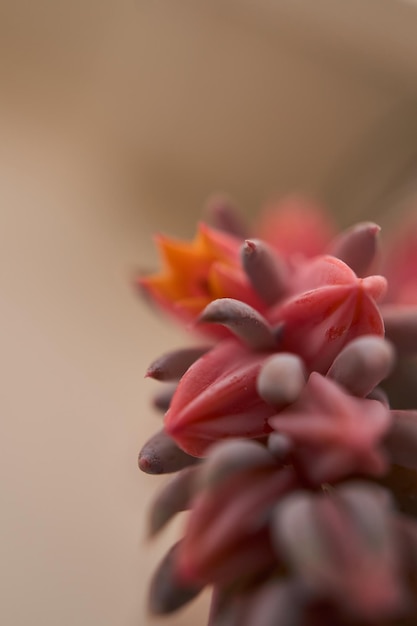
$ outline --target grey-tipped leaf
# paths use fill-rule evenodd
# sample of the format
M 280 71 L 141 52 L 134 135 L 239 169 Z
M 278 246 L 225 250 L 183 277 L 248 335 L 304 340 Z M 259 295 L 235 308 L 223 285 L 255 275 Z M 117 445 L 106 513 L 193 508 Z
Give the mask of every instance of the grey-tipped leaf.
M 177 387 L 177 384 L 171 384 L 167 383 L 163 388 L 159 390 L 154 394 L 152 403 L 154 407 L 159 411 L 164 413 L 168 410 Z
M 244 608 L 242 605 L 242 598 L 232 593 L 228 595 L 226 593 L 219 602 L 212 603 L 210 610 L 209 620 L 208 621 L 207 626 L 242 626 L 244 618 Z
M 407 568 L 412 574 L 415 577 L 417 573 L 417 524 L 414 518 L 407 515 L 399 515 L 401 514 L 395 516 L 393 520 Z
M 289 404 L 293 402 L 298 398 L 306 383 L 306 372 L 303 361 L 297 355 L 289 353 L 279 353 L 269 358 L 263 366 L 257 380 L 257 390 L 260 396 L 268 403 L 275 407 L 281 407 Z
M 373 399 L 378 401 L 388 408 L 390 407 L 390 404 L 388 395 L 385 390 L 380 387 L 376 386 L 366 397 L 369 399 Z
M 330 254 L 340 259 L 348 265 L 360 277 L 366 276 L 371 268 L 377 254 L 378 242 L 378 235 L 380 231 L 380 227 L 376 224 L 371 222 L 364 222 L 355 225 L 342 233 L 336 239 L 330 246 Z
M 245 607 L 245 626 L 296 626 L 301 623 L 304 611 L 305 595 L 301 589 L 300 586 L 291 581 L 270 581 L 261 586 L 249 595 Z
M 234 440 L 220 442 L 211 448 L 209 456 L 201 466 L 197 479 L 199 489 L 204 488 L 215 488 L 222 484 L 225 480 L 233 475 L 252 468 L 267 467 L 274 464 L 274 458 L 268 450 L 262 444 L 249 440 L 238 439 Z
M 154 361 L 148 368 L 145 376 L 161 381 L 174 381 L 179 380 L 191 365 L 211 348 L 207 347 L 196 347 L 176 350 L 163 355 Z
M 232 200 L 225 195 L 217 194 L 208 199 L 206 206 L 206 213 L 216 228 L 236 237 L 244 239 L 246 236 L 247 228 L 236 206 Z
M 176 474 L 161 490 L 151 506 L 149 521 L 149 535 L 153 536 L 159 532 L 176 514 L 189 508 L 190 503 L 195 491 L 195 485 L 196 473 L 199 467 L 193 466 L 184 469 Z
M 381 308 L 384 322 L 386 336 L 394 345 L 398 352 L 402 355 L 409 355 L 417 353 L 417 306 L 404 306 L 388 305 Z
M 282 434 L 277 432 L 272 432 L 268 437 L 267 444 L 267 448 L 277 461 L 278 463 L 282 463 L 286 461 L 291 453 L 293 449 L 293 443 L 289 438 Z
M 274 305 L 286 295 L 288 291 L 288 273 L 283 261 L 277 255 L 266 243 L 258 240 L 247 240 L 242 247 L 241 254 L 243 266 L 250 281 L 255 290 L 264 302 L 268 305 Z
M 417 411 L 392 411 L 391 414 L 393 419 L 391 428 L 385 440 L 385 444 L 393 463 L 417 471 Z
M 179 448 L 172 438 L 168 436 L 163 429 L 149 439 L 145 444 L 139 454 L 138 461 L 139 468 L 146 473 L 151 474 L 162 474 L 175 472 L 198 462 L 198 459 L 189 455 Z
M 371 620 L 401 616 L 406 600 L 403 584 L 398 544 L 391 520 L 391 513 L 379 487 L 375 488 L 370 485 L 351 485 L 347 491 L 334 489 L 329 495 L 316 495 L 300 492 L 285 499 L 277 508 L 272 526 L 274 541 L 279 552 L 286 555 L 294 572 L 314 595 L 334 601 L 342 610 L 358 619 Z
M 346 388 L 349 392 L 358 397 L 365 397 L 383 380 L 391 373 L 395 360 L 395 352 L 392 345 L 387 341 L 380 337 L 369 335 L 358 338 L 352 341 L 339 353 L 328 372 L 327 376 Z
M 367 529 L 371 536 L 373 532 L 372 522 L 374 514 L 378 518 L 380 509 L 384 513 L 383 517 L 388 519 L 388 514 L 394 509 L 394 503 L 391 492 L 385 487 L 375 483 L 368 483 L 357 480 L 350 480 L 337 487 L 334 493 L 339 496 L 344 503 L 351 507 L 357 517 L 357 521 L 363 525 L 363 529 Z M 363 512 L 363 519 L 361 522 L 362 516 Z
M 179 545 L 178 542 L 167 554 L 159 565 L 151 581 L 149 601 L 149 607 L 151 612 L 156 615 L 165 615 L 173 612 L 189 602 L 200 593 L 202 587 L 197 585 L 183 584 L 176 573 L 175 561 Z
M 228 328 L 245 343 L 250 347 L 256 350 L 273 349 L 277 344 L 277 340 L 270 326 L 263 316 L 250 306 L 238 300 L 227 298 L 223 298 L 212 301 L 203 311 L 197 321 L 197 323 L 218 323 Z

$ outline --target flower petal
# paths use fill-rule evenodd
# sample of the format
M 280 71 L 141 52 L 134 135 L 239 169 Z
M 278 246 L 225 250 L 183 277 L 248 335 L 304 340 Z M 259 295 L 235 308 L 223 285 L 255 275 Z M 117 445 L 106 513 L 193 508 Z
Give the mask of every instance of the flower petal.
M 275 411 L 261 399 L 256 390 L 256 379 L 262 365 L 269 353 L 254 352 L 234 340 L 227 340 L 219 344 L 190 367 L 181 380 L 165 418 L 165 429 L 181 447 L 192 455 L 204 456 L 209 446 L 220 439 L 236 437 L 256 438 L 264 435 L 271 430 L 265 421 Z
M 293 489 L 297 482 L 292 468 L 285 468 L 278 470 L 273 464 L 268 467 L 261 466 L 245 469 L 230 476 L 214 489 L 210 487 L 204 490 L 195 498 L 178 559 L 178 570 L 183 580 L 197 580 L 222 584 L 230 583 L 237 579 L 252 576 L 260 570 L 273 565 L 275 559 L 271 549 L 265 514 L 282 495 Z
M 349 395 L 337 384 L 313 371 L 299 398 L 296 402 L 268 420 L 276 431 L 289 437 L 300 444 L 338 445 L 357 450 L 365 449 L 378 443 L 390 426 L 391 420 L 389 410 L 378 401 L 356 398 Z
M 284 324 L 284 331 L 280 346 L 282 350 L 298 354 L 305 362 L 308 368 L 321 372 L 326 372 L 337 355 L 347 343 L 359 336 L 371 334 L 383 336 L 384 327 L 381 315 L 373 299 L 368 294 L 363 283 L 359 281 L 351 284 L 325 286 L 292 298 L 269 312 L 268 317 L 271 324 L 280 323 Z

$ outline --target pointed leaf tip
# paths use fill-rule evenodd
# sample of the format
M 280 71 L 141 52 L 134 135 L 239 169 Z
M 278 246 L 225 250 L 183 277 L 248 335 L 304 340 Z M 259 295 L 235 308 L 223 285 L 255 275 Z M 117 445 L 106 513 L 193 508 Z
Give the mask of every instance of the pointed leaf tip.
M 276 252 L 269 247 L 265 242 L 258 240 L 246 240 L 241 249 L 242 264 L 249 279 L 254 289 L 265 303 L 270 306 L 275 304 L 287 294 L 288 290 L 288 272 L 286 267 Z
M 180 542 L 174 546 L 162 560 L 153 576 L 151 582 L 149 598 L 149 607 L 151 612 L 155 615 L 163 615 L 172 613 L 189 602 L 201 592 L 203 586 L 185 584 L 180 580 L 176 570 L 176 560 Z
M 177 473 L 163 488 L 158 494 L 151 507 L 149 521 L 149 536 L 152 537 L 159 533 L 176 514 L 187 509 L 195 492 L 196 478 L 199 467 L 193 466 L 184 469 Z
M 172 438 L 163 430 L 162 430 L 149 439 L 145 444 L 139 454 L 138 461 L 139 470 L 149 474 L 160 474 L 176 472 L 197 462 L 199 460 L 189 455 L 178 447 Z
M 228 328 L 247 345 L 256 350 L 273 349 L 276 345 L 276 339 L 272 330 L 268 323 L 261 314 L 248 305 L 238 300 L 230 298 L 223 298 L 213 301 L 204 309 L 196 323 L 218 323 L 223 325 Z
M 256 249 L 256 244 L 251 240 L 245 240 L 244 244 L 243 245 L 243 255 L 249 255 L 255 251 Z
M 153 397 L 152 403 L 155 409 L 161 412 L 165 413 L 168 409 L 170 405 L 177 386 L 176 384 L 171 384 L 167 383 L 162 390 L 159 390 Z
M 279 257 L 277 253 L 264 242 L 257 239 L 247 239 L 241 249 L 242 264 L 247 275 L 253 287 L 263 301 L 269 306 L 277 303 L 288 293 L 288 272 L 283 260 Z
M 242 239 L 246 236 L 247 228 L 235 204 L 231 198 L 224 194 L 215 194 L 208 199 L 206 203 L 206 212 L 216 228 L 228 234 Z
M 179 380 L 191 365 L 199 358 L 209 350 L 209 347 L 199 347 L 195 348 L 189 348 L 172 351 L 163 355 L 157 359 L 149 366 L 145 376 L 161 381 L 172 381 Z
M 372 222 L 364 222 L 355 225 L 339 235 L 330 247 L 330 250 L 332 254 L 346 263 L 359 276 L 365 276 L 371 268 L 377 253 L 377 238 L 381 229 L 378 225 Z

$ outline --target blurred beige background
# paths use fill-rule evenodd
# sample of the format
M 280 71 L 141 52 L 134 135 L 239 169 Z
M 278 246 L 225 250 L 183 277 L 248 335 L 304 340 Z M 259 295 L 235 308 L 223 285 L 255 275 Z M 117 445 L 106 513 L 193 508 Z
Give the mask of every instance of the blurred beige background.
M 140 475 L 135 464 L 141 443 L 158 427 L 158 419 L 149 408 L 151 385 L 142 379 L 147 363 L 161 352 L 183 343 L 184 335 L 153 317 L 133 291 L 131 281 L 137 267 L 152 267 L 156 262 L 150 234 L 158 228 L 182 236 L 190 235 L 208 193 L 227 190 L 250 216 L 270 194 L 301 190 L 324 200 L 345 224 L 359 217 L 374 217 L 414 185 L 416 158 L 417 12 L 412 3 L 380 0 L 314 1 L 290 0 L 227 0 L 206 2 L 186 0 L 89 0 L 72 2 L 0 0 L 0 274 L 2 391 L 0 395 L 2 479 L 0 621 L 7 626 L 138 626 L 156 624 L 203 624 L 206 599 L 167 621 L 149 618 L 146 611 L 146 585 L 156 561 L 173 539 L 175 528 L 153 546 L 145 544 L 146 509 L 162 479 Z

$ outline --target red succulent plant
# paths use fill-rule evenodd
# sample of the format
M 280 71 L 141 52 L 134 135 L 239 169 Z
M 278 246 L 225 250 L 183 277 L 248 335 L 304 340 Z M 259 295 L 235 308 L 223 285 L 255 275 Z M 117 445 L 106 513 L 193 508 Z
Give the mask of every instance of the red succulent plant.
M 192 244 L 159 239 L 164 265 L 163 271 L 139 281 L 155 304 L 213 338 L 214 345 L 188 348 L 163 355 L 149 367 L 147 375 L 171 385 L 154 403 L 166 411 L 163 429 L 143 446 L 139 459 L 140 468 L 149 473 L 177 472 L 156 499 L 151 511 L 150 534 L 158 533 L 178 511 L 189 510 L 183 538 L 169 553 L 156 572 L 151 587 L 151 609 L 158 614 L 172 612 L 193 598 L 207 583 L 215 588 L 209 625 L 374 625 L 415 624 L 417 616 L 417 510 L 411 490 L 417 481 L 417 411 L 391 409 L 392 385 L 405 363 L 403 356 L 417 352 L 417 276 L 414 270 L 414 234 L 408 233 L 400 251 L 394 246 L 384 270 L 385 277 L 374 273 L 381 258 L 378 248 L 379 226 L 365 221 L 335 236 L 331 221 L 314 206 L 294 197 L 263 217 L 253 233 L 261 238 L 242 238 L 245 229 L 227 203 L 211 205 L 219 230 L 202 225 Z M 413 400 L 416 392 L 411 387 L 406 391 Z

